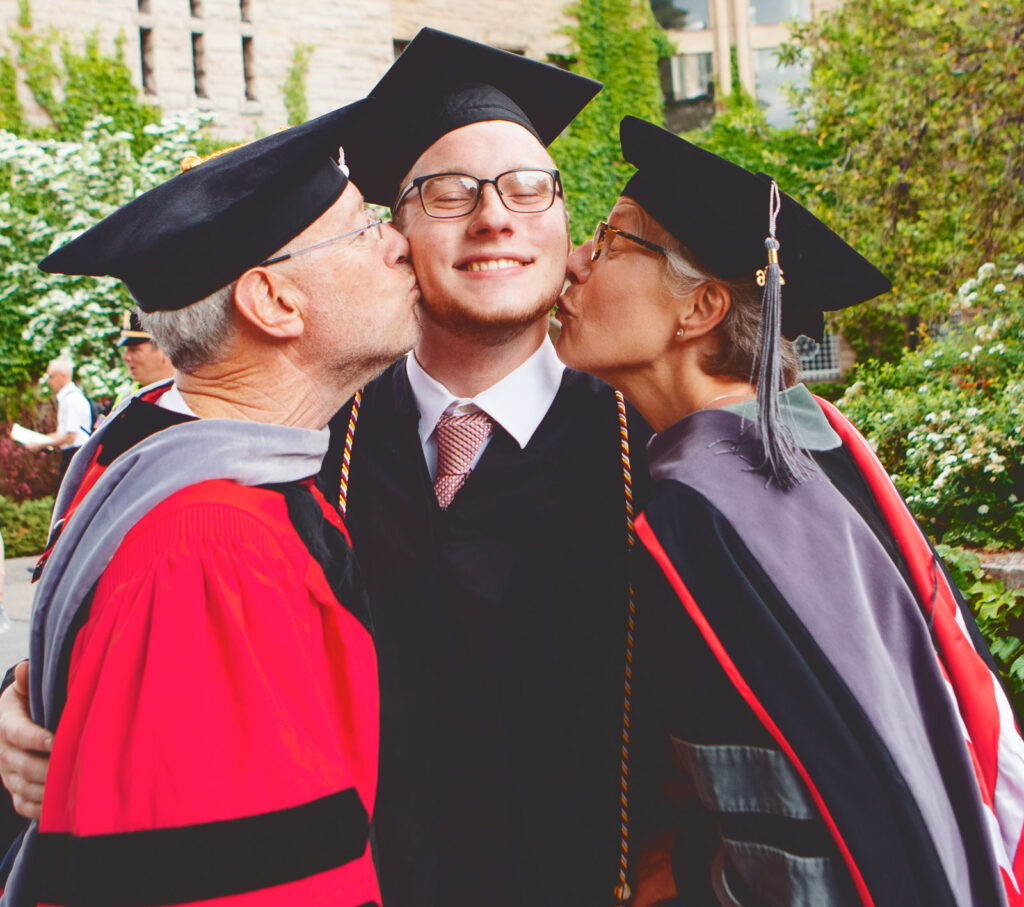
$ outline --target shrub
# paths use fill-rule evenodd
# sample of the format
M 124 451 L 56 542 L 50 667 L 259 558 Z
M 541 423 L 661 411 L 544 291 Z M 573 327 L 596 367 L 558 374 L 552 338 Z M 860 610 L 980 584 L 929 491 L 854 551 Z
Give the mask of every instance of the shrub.
M 1024 589 L 1008 589 L 985 573 L 977 554 L 964 549 L 940 545 L 937 550 L 977 618 L 979 627 L 990 649 L 1000 666 L 1011 696 L 1020 714 L 1024 705 L 1024 609 Z
M 0 495 L 17 502 L 44 497 L 53 494 L 59 469 L 60 457 L 59 452 L 32 452 L 9 438 L 6 429 L 0 438 Z
M 838 232 L 892 279 L 895 289 L 864 315 L 853 309 L 836 314 L 833 321 L 861 356 L 869 351 L 880 358 L 896 358 L 916 317 L 932 320 L 942 295 L 956 288 L 958 276 L 978 261 L 1004 254 L 1020 256 L 1024 249 L 1024 59 L 1021 49 L 1024 1 L 923 3 L 912 0 L 846 0 L 829 13 L 791 24 L 791 42 L 780 49 L 780 62 L 808 66 L 810 81 L 796 92 L 804 124 L 824 148 L 834 148 L 832 165 L 820 172 L 821 198 L 830 202 L 824 217 Z
M 1024 441 L 1020 432 L 1024 422 L 1024 264 L 985 263 L 947 304 L 950 317 L 916 351 L 906 353 L 898 363 L 869 362 L 857 368 L 855 379 L 838 403 L 869 439 L 902 494 L 930 536 L 946 544 L 993 548 L 1024 548 Z
M 50 519 L 54 501 L 52 497 L 18 503 L 0 495 L 0 528 L 4 538 L 6 558 L 39 554 L 44 550 L 47 539 Z

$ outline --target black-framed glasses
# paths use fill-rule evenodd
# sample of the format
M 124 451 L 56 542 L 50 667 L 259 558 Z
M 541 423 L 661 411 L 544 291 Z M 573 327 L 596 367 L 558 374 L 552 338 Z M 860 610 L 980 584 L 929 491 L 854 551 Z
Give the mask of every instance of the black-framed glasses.
M 595 229 L 593 240 L 593 247 L 591 257 L 591 261 L 597 260 L 603 248 L 606 237 L 609 232 L 615 235 L 620 236 L 654 252 L 668 256 L 668 252 L 665 248 L 636 235 L 612 226 L 604 221 L 599 221 Z
M 313 245 L 268 259 L 260 263 L 260 267 L 276 264 L 319 249 L 342 240 L 354 237 L 367 231 L 375 230 L 377 242 L 383 238 L 382 226 L 383 222 L 376 214 L 366 211 L 367 223 L 360 227 L 339 235 L 322 241 Z
M 417 191 L 424 213 L 433 218 L 452 218 L 467 215 L 477 208 L 485 184 L 492 184 L 505 208 L 516 213 L 539 213 L 550 209 L 562 190 L 559 170 L 531 169 L 516 169 L 504 172 L 491 179 L 483 179 L 469 174 L 452 172 L 425 175 L 415 178 L 400 194 L 393 210 L 397 209 L 413 191 Z

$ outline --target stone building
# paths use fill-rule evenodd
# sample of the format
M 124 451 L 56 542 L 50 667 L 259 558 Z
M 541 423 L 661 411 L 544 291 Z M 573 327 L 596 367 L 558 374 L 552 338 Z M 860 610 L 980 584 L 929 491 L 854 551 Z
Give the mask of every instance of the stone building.
M 357 3 L 340 3 L 333 0 L 44 0 L 30 0 L 35 28 L 53 26 L 66 34 L 97 32 L 104 48 L 110 50 L 118 35 L 123 36 L 126 61 L 148 101 L 167 112 L 197 107 L 216 113 L 214 132 L 221 137 L 243 140 L 278 129 L 288 121 L 282 87 L 301 50 L 310 50 L 304 91 L 311 117 L 365 95 L 422 25 L 429 24 L 538 58 L 565 51 L 568 41 L 560 33 L 562 0 L 534 0 L 529 4 L 498 0 L 471 5 L 451 0 L 361 0 Z M 0 36 L 18 17 L 18 0 L 0 0 Z M 26 90 L 22 96 L 31 117 L 33 104 Z
M 196 107 L 216 113 L 214 132 L 221 137 L 242 140 L 275 130 L 287 121 L 282 87 L 300 52 L 310 49 L 304 92 L 311 116 L 364 96 L 420 27 L 427 24 L 539 59 L 568 51 L 566 0 L 487 0 L 470 4 L 462 0 L 360 0 L 355 4 L 330 0 L 30 0 L 37 29 L 51 25 L 68 34 L 96 31 L 107 49 L 122 34 L 126 61 L 149 101 L 167 112 Z M 735 46 L 743 85 L 766 105 L 770 121 L 780 125 L 787 117 L 777 83 L 800 73 L 781 73 L 771 52 L 786 35 L 785 21 L 794 16 L 808 17 L 840 0 L 652 0 L 652 6 L 680 53 L 666 64 L 663 77 L 670 128 L 691 128 L 711 116 L 713 81 L 728 91 L 729 47 Z M 5 27 L 17 19 L 18 0 L 0 0 L 0 22 Z
M 761 103 L 771 124 L 778 127 L 790 125 L 792 118 L 782 90 L 785 81 L 798 83 L 807 78 L 806 70 L 778 67 L 775 51 L 788 37 L 787 22 L 793 19 L 806 20 L 838 6 L 841 0 L 651 0 L 656 17 L 665 28 L 680 53 L 665 64 L 663 86 L 666 96 L 668 125 L 679 132 L 699 126 L 710 117 L 715 86 L 721 96 L 731 92 L 731 51 L 735 49 L 738 77 L 745 91 Z

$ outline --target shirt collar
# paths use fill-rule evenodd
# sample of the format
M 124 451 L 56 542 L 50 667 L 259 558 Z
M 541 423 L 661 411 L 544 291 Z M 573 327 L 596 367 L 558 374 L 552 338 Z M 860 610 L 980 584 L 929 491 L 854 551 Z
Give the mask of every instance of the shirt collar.
M 195 417 L 196 415 L 187 404 L 176 385 L 172 383 L 155 403 L 161 408 L 183 415 Z
M 472 398 L 458 398 L 426 372 L 412 353 L 406 359 L 407 373 L 420 415 L 418 431 L 424 445 L 433 432 L 440 416 L 453 407 L 481 409 L 514 438 L 522 449 L 527 445 L 552 404 L 561 384 L 564 367 L 557 357 L 550 339 L 546 336 L 539 348 L 524 362 L 501 380 Z

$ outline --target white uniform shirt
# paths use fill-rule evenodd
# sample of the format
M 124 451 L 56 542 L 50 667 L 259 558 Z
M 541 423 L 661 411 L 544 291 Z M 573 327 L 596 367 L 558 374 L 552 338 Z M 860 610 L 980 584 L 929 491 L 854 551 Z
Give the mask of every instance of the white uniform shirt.
M 92 417 L 89 403 L 80 388 L 70 381 L 55 394 L 57 405 L 57 432 L 62 436 L 73 432 L 74 438 L 70 443 L 59 445 L 61 450 L 78 448 L 85 442 L 92 430 Z
M 550 339 L 546 337 L 538 350 L 517 368 L 498 382 L 472 398 L 458 398 L 426 372 L 411 352 L 406 359 L 407 373 L 420 416 L 419 434 L 428 470 L 432 480 L 436 477 L 437 455 L 435 429 L 441 414 L 460 415 L 482 410 L 514 438 L 522 449 L 527 445 L 552 404 L 561 384 L 564 367 L 557 357 Z M 472 465 L 475 467 L 489 442 L 489 437 L 481 447 Z
M 175 384 L 171 384 L 169 388 L 157 399 L 156 405 L 167 410 L 180 414 L 194 417 L 195 415 L 186 402 Z

